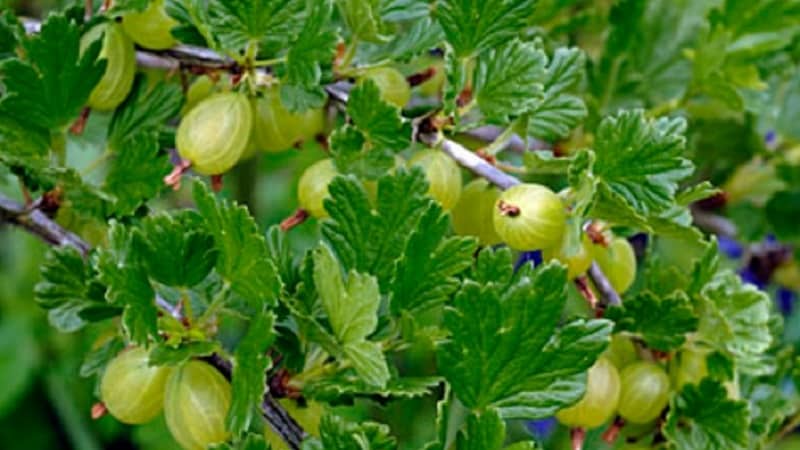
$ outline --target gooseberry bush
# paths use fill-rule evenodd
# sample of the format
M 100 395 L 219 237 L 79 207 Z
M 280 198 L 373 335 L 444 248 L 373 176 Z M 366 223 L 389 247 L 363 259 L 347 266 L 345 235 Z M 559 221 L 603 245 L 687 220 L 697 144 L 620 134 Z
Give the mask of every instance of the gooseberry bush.
M 34 19 L 5 10 L 0 17 L 0 213 L 4 223 L 41 238 L 48 250 L 32 293 L 56 331 L 93 337 L 72 373 L 94 382 L 92 416 L 140 427 L 161 423 L 157 449 L 371 449 L 482 450 L 551 448 L 762 449 L 784 444 L 800 422 L 799 319 L 790 302 L 800 285 L 800 227 L 800 2 L 793 0 L 481 0 L 115 0 L 82 2 Z

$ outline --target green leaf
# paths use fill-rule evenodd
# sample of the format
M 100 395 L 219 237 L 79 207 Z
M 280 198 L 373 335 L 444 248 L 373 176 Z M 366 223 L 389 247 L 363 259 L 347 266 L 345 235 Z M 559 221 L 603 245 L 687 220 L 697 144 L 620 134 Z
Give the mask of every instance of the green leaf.
M 194 198 L 198 208 L 206 223 L 206 227 L 213 236 L 218 253 L 216 268 L 219 273 L 231 286 L 232 290 L 246 300 L 254 310 L 259 311 L 266 306 L 276 305 L 282 286 L 277 269 L 269 258 L 265 241 L 255 221 L 249 214 L 245 207 L 233 204 L 226 200 L 217 200 L 202 183 L 196 182 L 194 186 Z
M 444 39 L 444 34 L 438 23 L 426 16 L 414 22 L 410 27 L 395 35 L 393 39 L 385 44 L 366 44 L 359 48 L 358 58 L 366 63 L 374 63 L 386 60 L 401 62 L 410 60 L 417 56 L 436 48 Z
M 368 78 L 357 84 L 350 92 L 347 105 L 347 112 L 356 128 L 363 133 L 368 142 L 374 147 L 391 149 L 396 152 L 407 148 L 411 141 L 411 130 L 409 124 L 402 117 L 398 108 L 382 100 L 380 96 L 380 92 L 376 83 Z
M 82 55 L 80 51 L 80 29 L 76 23 L 59 14 L 51 14 L 43 24 L 39 33 L 22 43 L 29 60 L 9 59 L 0 63 L 0 70 L 6 94 L 0 99 L 0 111 L 40 127 L 52 130 L 59 130 L 70 124 L 79 114 L 87 101 L 92 90 L 104 73 L 105 62 L 97 60 L 101 46 L 99 41 L 93 43 L 86 48 Z
M 149 365 L 168 365 L 173 366 L 178 365 L 195 358 L 207 357 L 222 350 L 219 342 L 215 341 L 196 341 L 194 342 L 184 343 L 179 346 L 172 346 L 165 343 L 157 343 L 150 352 Z
M 686 384 L 680 394 L 672 399 L 664 432 L 670 443 L 677 448 L 689 450 L 731 450 L 748 448 L 748 410 L 745 402 L 728 399 L 726 390 L 720 382 L 706 378 L 698 385 Z
M 251 43 L 258 43 L 265 36 L 285 43 L 289 37 L 296 29 L 298 15 L 302 12 L 306 2 L 302 0 L 211 0 L 207 6 L 208 16 L 208 25 L 212 34 L 219 42 L 222 48 L 232 53 L 243 50 Z
M 275 320 L 275 315 L 270 312 L 257 315 L 251 319 L 246 334 L 236 347 L 233 363 L 232 382 L 232 398 L 226 421 L 228 429 L 235 435 L 239 435 L 247 430 L 252 422 L 257 416 L 257 409 L 254 405 L 260 405 L 267 388 L 266 371 L 272 366 L 272 361 L 267 352 L 275 338 L 274 324 Z
M 113 211 L 120 216 L 131 215 L 145 202 L 155 197 L 165 189 L 163 179 L 170 171 L 172 167 L 167 153 L 160 150 L 156 133 L 138 133 L 117 144 L 118 151 L 113 155 L 103 187 L 104 191 L 114 196 Z
M 524 166 L 533 173 L 542 174 L 566 174 L 575 157 L 567 157 L 555 156 L 551 150 L 542 150 L 533 152 L 524 152 L 523 157 Z
M 311 107 L 321 107 L 325 98 L 324 92 L 319 85 L 322 73 L 321 66 L 330 64 L 335 54 L 335 48 L 337 36 L 331 25 L 332 4 L 330 0 L 310 2 L 310 10 L 296 39 L 291 43 L 286 56 L 286 66 L 285 82 L 281 87 L 281 101 L 291 111 L 302 111 Z M 314 92 L 321 92 L 319 96 L 310 97 L 297 95 L 292 91 L 302 88 L 307 91 Z M 297 97 L 307 99 L 312 98 L 316 101 L 299 102 Z M 289 90 L 288 85 L 292 85 L 294 89 Z M 291 92 L 296 95 L 287 95 Z
M 470 414 L 466 420 L 466 429 L 459 432 L 456 443 L 456 449 L 461 450 L 500 450 L 505 439 L 505 424 L 498 411 L 494 408 L 490 408 L 481 414 L 475 413 Z
M 123 326 L 130 340 L 141 345 L 146 345 L 149 337 L 158 340 L 158 313 L 155 303 L 155 293 L 144 269 L 140 264 L 134 249 L 133 236 L 131 230 L 118 223 L 112 223 L 108 233 L 109 247 L 100 250 L 97 254 L 95 260 L 95 265 L 99 273 L 99 279 L 107 285 L 106 298 L 110 303 L 124 308 L 123 319 Z M 164 257 L 159 254 L 156 258 Z
M 438 367 L 450 383 L 454 392 L 465 406 L 472 409 L 496 408 L 504 418 L 534 418 L 545 417 L 578 400 L 584 394 L 587 369 L 608 344 L 612 327 L 611 322 L 604 320 L 576 320 L 558 327 L 566 299 L 566 270 L 560 265 L 550 263 L 525 276 L 521 276 L 509 285 L 492 283 L 482 284 L 467 280 L 457 294 L 453 306 L 445 311 L 444 324 L 453 333 L 450 341 L 441 346 L 437 354 Z
M 25 168 L 38 172 L 49 164 L 47 158 L 50 146 L 49 133 L 45 130 L 32 125 L 20 123 L 17 119 L 5 114 L 0 114 L 0 162 L 9 166 Z
M 117 315 L 120 311 L 120 307 L 108 305 L 103 299 L 103 288 L 94 282 L 95 273 L 77 250 L 71 247 L 55 247 L 48 251 L 47 257 L 42 266 L 42 280 L 35 286 L 35 297 L 40 306 L 48 310 L 48 317 L 52 326 L 63 332 L 73 332 L 85 326 L 88 322 L 100 320 Z
M 771 305 L 769 296 L 752 285 L 746 284 L 732 271 L 722 270 L 702 289 L 698 299 L 698 314 L 700 318 L 699 337 L 733 356 L 740 371 L 756 375 L 770 369 L 763 366 L 759 358 L 771 345 L 772 339 L 769 326 Z
M 364 421 L 357 424 L 331 414 L 328 414 L 322 417 L 320 424 L 320 440 L 325 450 L 393 450 L 398 448 L 394 438 L 390 436 L 388 426 L 372 422 Z
M 445 301 L 458 289 L 460 282 L 455 276 L 470 267 L 477 243 L 474 239 L 462 237 L 447 237 L 451 226 L 449 218 L 438 205 L 430 205 L 409 238 L 403 256 L 397 261 L 390 289 L 390 304 L 393 313 L 397 315 L 404 311 L 411 312 L 427 309 Z
M 214 447 L 215 450 L 271 450 L 272 448 L 265 440 L 263 434 L 247 433 L 245 438 L 237 441 L 235 445 L 226 443 Z
M 121 338 L 116 336 L 107 340 L 101 345 L 93 349 L 86 354 L 80 368 L 80 377 L 89 377 L 95 375 L 100 376 L 104 371 L 107 364 L 126 346 Z
M 668 351 L 679 347 L 686 341 L 686 334 L 696 331 L 698 323 L 698 319 L 695 315 L 691 302 L 685 294 L 679 291 L 665 296 L 646 291 L 626 300 L 623 306 L 609 308 L 606 312 L 605 317 L 616 322 L 615 331 L 628 331 L 641 337 L 648 347 L 664 351 Z
M 355 40 L 361 41 L 378 43 L 385 42 L 390 38 L 387 24 L 381 19 L 380 0 L 335 0 L 341 16 L 350 32 Z
M 546 79 L 544 83 L 544 95 L 528 115 L 527 135 L 537 138 L 552 141 L 566 137 L 587 115 L 586 105 L 581 98 L 567 93 L 583 80 L 583 69 L 585 65 L 585 55 L 580 49 L 563 47 L 557 49 L 548 65 Z
M 487 0 L 483 1 L 461 0 L 445 0 L 438 3 L 435 11 L 435 15 L 442 27 L 448 42 L 452 45 L 457 57 L 464 58 L 480 53 L 484 50 L 494 48 L 510 40 L 516 36 L 519 30 L 525 28 L 527 20 L 534 10 L 535 0 Z
M 378 321 L 378 309 L 380 305 L 380 297 L 377 281 L 374 277 L 351 270 L 348 274 L 346 281 L 342 279 L 340 267 L 330 249 L 324 245 L 320 245 L 314 252 L 314 283 L 334 334 L 345 356 L 352 364 L 358 374 L 365 382 L 381 387 L 385 386 L 390 377 L 386 361 L 379 343 L 366 340 L 369 335 L 375 331 Z
M 402 255 L 410 235 L 427 207 L 433 201 L 425 197 L 428 188 L 423 172 L 418 168 L 407 171 L 401 168 L 380 178 L 378 184 L 377 204 L 374 210 L 361 184 L 354 177 L 337 177 L 329 186 L 330 197 L 323 202 L 331 220 L 322 223 L 322 233 L 345 268 L 375 275 L 383 291 L 388 288 L 396 260 Z
M 543 95 L 544 89 L 546 55 L 532 43 L 515 40 L 480 56 L 475 73 L 474 94 L 481 111 L 489 122 L 507 123 L 509 117 L 521 115 L 533 109 Z
M 392 378 L 383 389 L 367 383 L 358 378 L 340 374 L 315 380 L 311 380 L 303 386 L 303 396 L 323 401 L 340 401 L 359 396 L 375 397 L 386 400 L 406 399 L 422 397 L 431 394 L 434 388 L 438 386 L 443 380 L 438 377 L 410 377 Z
M 24 36 L 24 30 L 22 25 L 14 14 L 13 10 L 9 8 L 0 16 L 0 61 L 13 57 L 17 54 L 15 52 L 18 45 L 18 36 Z
M 127 150 L 126 145 L 134 136 L 157 133 L 167 122 L 175 117 L 183 104 L 183 95 L 179 85 L 175 84 L 162 82 L 152 86 L 145 75 L 139 74 L 136 79 L 131 92 L 126 99 L 114 112 L 109 127 L 108 146 L 111 150 L 124 154 Z
M 165 285 L 180 287 L 191 287 L 203 281 L 213 268 L 216 262 L 216 253 L 212 236 L 204 229 L 202 218 L 195 212 L 188 209 L 172 214 L 161 213 L 146 217 L 141 223 L 134 235 L 134 249 L 150 277 Z

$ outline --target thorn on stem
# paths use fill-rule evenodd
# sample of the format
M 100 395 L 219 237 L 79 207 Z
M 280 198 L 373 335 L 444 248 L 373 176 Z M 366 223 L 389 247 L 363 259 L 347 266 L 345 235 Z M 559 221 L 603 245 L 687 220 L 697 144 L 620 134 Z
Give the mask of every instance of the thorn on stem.
M 191 166 L 191 161 L 181 159 L 179 163 L 174 167 L 171 173 L 164 177 L 164 183 L 169 186 L 173 188 L 173 190 L 179 190 L 181 185 L 181 179 L 184 173 L 188 171 Z
M 285 232 L 288 231 L 294 227 L 301 224 L 308 219 L 309 215 L 308 211 L 304 209 L 299 208 L 290 216 L 283 220 L 280 224 L 281 230 Z
M 91 109 L 88 107 L 84 107 L 79 116 L 75 121 L 69 128 L 70 133 L 77 136 L 83 133 L 90 114 Z
M 521 212 L 518 206 L 512 205 L 501 200 L 498 203 L 498 209 L 501 214 L 507 216 L 511 217 L 515 217 L 519 216 L 520 212 Z
M 103 402 L 97 402 L 92 405 L 91 410 L 91 417 L 93 420 L 97 420 L 103 417 L 107 413 L 107 409 Z
M 585 429 L 578 427 L 579 428 L 574 428 L 570 430 L 571 436 L 572 450 L 582 450 L 586 435 Z
M 496 165 L 497 161 L 497 160 L 495 156 L 488 153 L 483 149 L 479 149 L 474 153 L 480 157 L 490 164 L 492 165 Z
M 457 107 L 463 107 L 469 103 L 472 99 L 472 95 L 473 95 L 471 87 L 465 87 L 459 94 L 456 100 Z

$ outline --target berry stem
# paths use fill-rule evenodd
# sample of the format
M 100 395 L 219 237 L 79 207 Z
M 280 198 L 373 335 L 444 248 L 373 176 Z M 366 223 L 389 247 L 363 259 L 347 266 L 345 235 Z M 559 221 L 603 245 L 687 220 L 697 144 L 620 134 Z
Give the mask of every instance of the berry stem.
M 80 135 L 83 133 L 90 114 L 91 109 L 88 107 L 84 107 L 79 116 L 75 121 L 69 128 L 70 133 L 74 135 Z
M 584 298 L 592 309 L 596 310 L 598 306 L 598 300 L 594 293 L 589 286 L 588 280 L 585 275 L 575 278 L 574 283 L 579 292 Z
M 610 445 L 613 445 L 622 429 L 625 424 L 625 420 L 620 417 L 616 417 L 614 421 L 607 429 L 602 435 L 603 440 Z
M 191 161 L 181 159 L 179 163 L 174 167 L 171 173 L 164 177 L 164 183 L 169 186 L 173 188 L 173 190 L 179 190 L 181 185 L 181 179 L 183 174 L 188 171 L 191 166 Z
M 103 417 L 107 413 L 107 409 L 103 402 L 97 402 L 92 405 L 91 410 L 91 417 L 93 420 L 97 420 Z
M 586 435 L 585 429 L 580 427 L 576 428 L 570 430 L 571 436 L 572 450 L 582 450 Z
M 290 216 L 283 220 L 280 224 L 281 230 L 285 232 L 301 224 L 307 220 L 310 215 L 308 211 L 304 209 L 299 208 Z

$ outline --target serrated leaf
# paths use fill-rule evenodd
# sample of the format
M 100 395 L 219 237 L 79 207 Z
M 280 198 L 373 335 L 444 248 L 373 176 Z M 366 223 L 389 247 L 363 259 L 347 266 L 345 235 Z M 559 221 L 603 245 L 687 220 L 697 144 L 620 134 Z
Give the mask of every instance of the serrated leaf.
M 670 443 L 680 449 L 693 450 L 731 450 L 748 448 L 748 412 L 746 403 L 728 399 L 726 390 L 720 382 L 706 378 L 698 385 L 686 384 L 679 395 L 673 398 L 667 417 L 664 433 Z
M 97 61 L 102 42 L 97 41 L 89 45 L 81 55 L 80 48 L 80 30 L 77 24 L 61 14 L 51 14 L 43 24 L 38 34 L 22 42 L 28 58 L 24 61 L 16 58 L 6 60 L 0 63 L 0 70 L 6 94 L 0 99 L 0 111 L 46 129 L 59 130 L 70 124 L 79 114 L 94 87 L 103 75 L 105 68 L 105 61 Z
M 111 303 L 124 308 L 123 317 L 124 328 L 131 341 L 141 345 L 146 345 L 149 337 L 158 340 L 158 313 L 155 303 L 155 293 L 145 271 L 137 259 L 133 246 L 133 233 L 122 225 L 118 223 L 112 223 L 108 233 L 108 247 L 100 250 L 97 254 L 95 264 L 101 281 L 108 286 L 106 293 L 106 299 Z
M 149 216 L 142 221 L 134 234 L 133 247 L 146 270 L 149 277 L 168 286 L 191 287 L 203 281 L 215 266 L 217 254 L 212 236 L 204 229 L 202 219 L 195 211 L 184 210 L 173 214 L 162 213 Z
M 314 283 L 334 335 L 342 349 L 343 354 L 352 364 L 358 374 L 365 382 L 381 387 L 385 386 L 390 377 L 386 361 L 379 343 L 366 340 L 369 335 L 375 331 L 378 321 L 378 309 L 380 305 L 380 296 L 376 279 L 371 276 L 359 273 L 353 270 L 348 273 L 346 280 L 342 279 L 340 267 L 328 246 L 320 245 L 313 253 L 314 269 Z
M 428 187 L 423 173 L 418 167 L 410 171 L 400 168 L 393 174 L 385 175 L 378 180 L 377 204 L 374 210 L 361 184 L 354 177 L 337 177 L 329 186 L 330 198 L 324 200 L 325 207 L 330 215 L 330 221 L 323 222 L 322 234 L 329 243 L 345 269 L 354 269 L 359 272 L 372 274 L 377 277 L 382 290 L 387 290 L 396 259 L 402 255 L 409 237 L 427 206 L 432 200 L 425 197 Z
M 323 0 L 310 3 L 310 10 L 306 18 L 302 29 L 290 46 L 286 56 L 286 83 L 296 87 L 292 90 L 299 90 L 301 86 L 306 92 L 321 92 L 320 81 L 322 73 L 321 65 L 331 63 L 335 54 L 335 47 L 337 36 L 331 27 L 332 0 Z M 315 101 L 299 102 L 291 99 L 297 95 L 284 95 L 285 86 L 281 86 L 281 98 L 285 106 L 291 111 L 302 111 L 311 107 L 321 107 L 325 98 L 324 91 L 318 96 L 314 96 Z M 310 95 L 303 95 L 304 100 L 310 100 Z M 286 96 L 288 101 L 283 101 Z
M 288 41 L 290 33 L 294 32 L 298 15 L 302 12 L 306 2 L 301 0 L 211 0 L 207 6 L 208 16 L 208 25 L 212 34 L 219 42 L 222 48 L 232 53 L 245 49 L 252 42 L 257 43 L 266 36 L 284 42 Z
M 533 109 L 543 95 L 544 89 L 546 55 L 532 43 L 515 40 L 494 50 L 480 55 L 474 77 L 474 94 L 481 111 L 489 122 L 507 123 L 509 117 L 521 115 Z
M 752 285 L 746 284 L 732 271 L 724 270 L 717 273 L 714 277 L 702 290 L 699 297 L 698 314 L 700 318 L 699 337 L 733 356 L 740 371 L 755 375 L 770 369 L 762 364 L 759 358 L 771 345 L 772 339 L 769 326 L 771 303 L 769 296 Z
M 398 448 L 395 439 L 389 435 L 389 427 L 378 423 L 365 421 L 357 424 L 332 414 L 328 414 L 322 417 L 320 424 L 320 440 L 325 450 L 392 450 Z
M 85 355 L 79 371 L 81 377 L 88 377 L 102 374 L 107 364 L 126 346 L 121 338 L 115 336 L 108 340 L 98 347 L 94 348 Z
M 98 314 L 97 321 L 102 317 L 111 317 L 120 313 L 120 307 L 108 305 L 102 298 L 102 287 L 98 290 L 98 286 L 92 284 L 95 274 L 90 265 L 86 263 L 81 254 L 75 249 L 71 247 L 56 247 L 49 250 L 41 269 L 42 279 L 35 287 L 35 297 L 40 306 L 49 310 L 48 317 L 52 326 L 63 332 L 73 332 L 85 326 L 89 321 L 85 317 L 93 311 Z
M 157 343 L 150 352 L 149 361 L 149 365 L 166 365 L 173 366 L 181 364 L 191 359 L 196 358 L 206 357 L 218 352 L 221 350 L 220 343 L 215 341 L 196 341 L 194 342 L 184 343 L 179 346 L 171 346 L 164 343 Z
M 403 256 L 397 261 L 390 289 L 390 305 L 394 314 L 423 310 L 445 301 L 457 290 L 460 283 L 456 276 L 472 264 L 472 255 L 477 247 L 477 243 L 474 239 L 462 237 L 447 237 L 451 226 L 449 218 L 438 205 L 431 205 L 427 209 L 409 238 Z
M 259 314 L 252 318 L 248 327 L 246 334 L 238 344 L 234 355 L 232 377 L 231 376 L 232 394 L 231 405 L 226 418 L 227 429 L 235 435 L 239 435 L 247 430 L 254 419 L 257 415 L 255 405 L 259 405 L 267 389 L 266 371 L 270 369 L 273 360 L 266 354 L 275 339 L 274 325 L 275 321 L 275 315 L 270 312 Z
M 483 1 L 461 0 L 446 0 L 438 3 L 435 12 L 435 16 L 443 28 L 446 38 L 455 51 L 457 57 L 464 58 L 498 46 L 516 36 L 519 30 L 525 27 L 528 18 L 534 10 L 535 0 L 487 0 Z
M 387 400 L 391 399 L 416 398 L 428 395 L 443 381 L 440 377 L 408 377 L 392 378 L 383 389 L 367 383 L 355 377 L 340 374 L 310 381 L 304 385 L 303 392 L 306 397 L 324 401 L 331 401 L 340 400 L 356 397 L 377 397 Z
M 750 432 L 762 445 L 766 445 L 770 437 L 779 432 L 786 419 L 797 413 L 798 408 L 795 397 L 793 398 L 786 395 L 779 386 L 762 383 L 754 386 L 748 396 L 749 401 L 751 422 L 750 427 Z
M 163 179 L 170 171 L 172 167 L 167 153 L 161 150 L 155 133 L 139 133 L 117 144 L 118 151 L 113 155 L 103 187 L 104 191 L 113 196 L 114 200 L 112 207 L 114 213 L 120 216 L 132 215 L 140 205 L 155 197 L 166 188 Z
M 381 99 L 380 92 L 376 83 L 369 79 L 365 79 L 356 85 L 350 92 L 347 105 L 347 113 L 357 129 L 363 133 L 366 138 L 374 147 L 391 149 L 396 152 L 407 148 L 411 141 L 411 130 L 409 124 L 403 119 L 398 108 Z
M 229 201 L 216 199 L 202 183 L 196 182 L 193 190 L 195 202 L 206 223 L 207 228 L 214 237 L 215 245 L 218 251 L 216 270 L 231 286 L 232 290 L 246 300 L 251 307 L 257 311 L 276 304 L 282 288 L 282 284 L 276 268 L 269 258 L 265 241 L 255 221 L 249 214 L 245 207 L 230 203 Z
M 592 172 L 609 193 L 616 196 L 635 212 L 644 216 L 667 210 L 674 204 L 678 183 L 693 171 L 692 163 L 683 157 L 686 122 L 682 119 L 661 118 L 656 120 L 646 119 L 642 110 L 623 111 L 602 121 L 596 133 L 594 150 L 596 157 Z M 597 203 L 602 203 L 606 199 L 601 197 Z
M 367 63 L 372 63 L 387 60 L 402 62 L 409 60 L 434 48 L 444 40 L 444 34 L 438 23 L 434 21 L 428 16 L 414 22 L 410 27 L 395 35 L 393 39 L 385 44 L 368 44 L 359 48 L 359 59 Z
M 472 412 L 466 419 L 466 427 L 458 433 L 456 444 L 456 450 L 500 450 L 505 439 L 506 435 L 505 424 L 498 411 L 493 408 L 489 408 L 481 413 Z
M 567 94 L 553 94 L 546 92 L 544 98 L 529 112 L 527 132 L 528 136 L 548 141 L 554 141 L 567 136 L 587 117 L 587 110 L 584 102 L 579 97 Z
M 354 39 L 361 41 L 378 43 L 387 41 L 389 38 L 389 30 L 386 23 L 383 22 L 381 15 L 381 0 L 335 0 L 341 16 Z
M 626 300 L 623 306 L 609 308 L 606 312 L 605 317 L 616 322 L 615 331 L 627 331 L 640 336 L 649 347 L 659 350 L 666 351 L 678 348 L 685 342 L 687 334 L 696 331 L 698 323 L 698 319 L 694 312 L 692 305 L 689 299 L 683 292 L 677 291 L 669 295 L 658 295 L 650 291 L 646 291 Z
M 49 164 L 47 158 L 50 145 L 48 131 L 32 125 L 22 123 L 12 117 L 5 114 L 0 114 L 0 162 L 11 167 L 22 167 L 37 172 Z
M 143 134 L 154 134 L 167 122 L 176 116 L 183 103 L 183 95 L 179 85 L 162 82 L 152 86 L 146 76 L 140 73 L 136 78 L 131 92 L 122 104 L 115 110 L 109 125 L 108 146 L 111 150 L 125 154 L 125 143 L 130 142 L 132 136 L 137 136 Z
M 538 418 L 550 415 L 560 408 L 575 402 L 584 394 L 586 372 L 598 355 L 608 345 L 612 323 L 604 320 L 576 320 L 558 328 L 566 298 L 566 270 L 560 265 L 551 263 L 537 269 L 528 276 L 522 276 L 509 285 L 490 283 L 482 285 L 470 280 L 466 281 L 456 296 L 452 307 L 445 311 L 444 324 L 452 333 L 450 341 L 441 346 L 437 354 L 438 366 L 463 404 L 472 410 L 495 406 L 504 418 Z
M 12 10 L 9 7 L 0 17 L 0 61 L 5 59 L 14 57 L 16 55 L 15 51 L 18 44 L 18 36 L 24 36 L 24 29 Z

